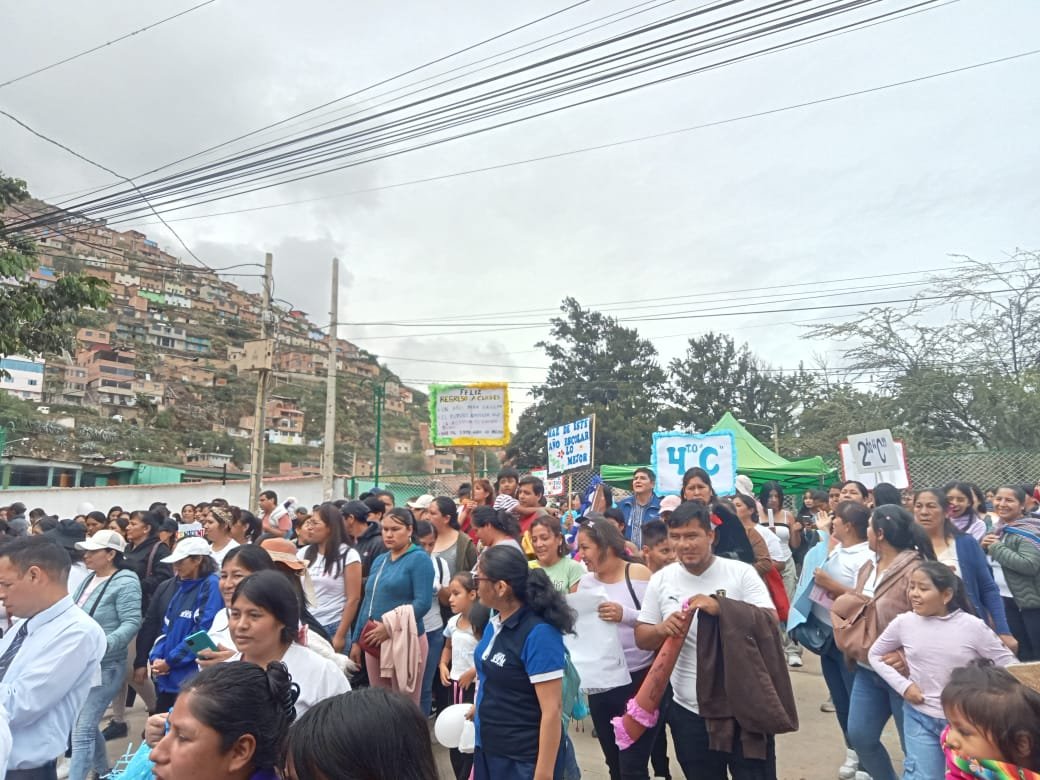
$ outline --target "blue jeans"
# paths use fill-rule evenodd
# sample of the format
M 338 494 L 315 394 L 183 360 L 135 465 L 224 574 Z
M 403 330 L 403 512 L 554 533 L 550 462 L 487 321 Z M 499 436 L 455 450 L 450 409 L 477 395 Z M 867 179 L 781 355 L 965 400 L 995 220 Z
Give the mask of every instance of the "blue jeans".
M 86 780 L 91 769 L 103 776 L 109 771 L 105 740 L 100 731 L 99 726 L 102 716 L 116 694 L 121 690 L 126 673 L 126 660 L 124 656 L 117 661 L 101 664 L 101 684 L 91 688 L 74 725 L 71 736 L 72 752 L 69 776 L 70 780 Z
M 434 676 L 437 672 L 445 640 L 442 628 L 426 632 L 429 648 L 423 675 L 420 703 L 420 709 L 427 718 L 432 712 L 432 688 Z
M 881 734 L 890 717 L 895 717 L 901 743 L 903 739 L 903 698 L 891 688 L 871 669 L 859 665 L 856 671 L 852 689 L 848 722 L 848 740 L 858 756 L 861 769 L 869 774 L 873 780 L 898 780 L 889 755 L 881 741 Z
M 904 703 L 904 722 L 906 755 L 903 780 L 929 780 L 943 777 L 945 770 L 945 759 L 941 743 L 941 734 L 948 724 L 945 719 L 932 717 L 920 712 L 908 703 Z
M 835 713 L 842 731 L 847 746 L 849 745 L 848 732 L 848 727 L 851 693 L 856 669 L 850 669 L 843 654 L 832 640 L 820 656 L 821 670 L 835 709 Z

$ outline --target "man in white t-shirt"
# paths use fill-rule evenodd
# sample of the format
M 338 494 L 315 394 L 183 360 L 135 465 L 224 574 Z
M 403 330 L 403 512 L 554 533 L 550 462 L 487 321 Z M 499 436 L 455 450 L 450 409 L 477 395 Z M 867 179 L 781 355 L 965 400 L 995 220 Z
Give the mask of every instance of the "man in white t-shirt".
M 722 595 L 731 600 L 739 600 L 768 611 L 776 619 L 773 603 L 762 580 L 752 566 L 741 561 L 714 556 L 712 548 L 715 534 L 710 507 L 698 502 L 683 502 L 668 519 L 669 539 L 678 559 L 652 576 L 644 598 L 635 631 L 636 645 L 645 650 L 657 650 L 669 636 L 681 636 L 685 626 L 684 605 L 689 600 L 690 609 L 717 615 L 720 607 L 713 596 Z M 708 735 L 704 719 L 700 717 L 697 696 L 697 674 L 715 674 L 715 669 L 698 669 L 697 658 L 698 615 L 696 611 L 671 675 L 672 705 L 667 692 L 661 704 L 661 717 L 656 728 L 649 731 L 634 745 L 621 753 L 622 778 L 647 779 L 647 757 L 665 718 L 671 727 L 678 761 L 685 775 L 705 780 L 726 780 L 728 771 L 741 780 L 768 780 L 770 761 L 744 758 L 740 751 L 740 740 L 735 738 L 736 751 L 730 753 L 708 750 Z

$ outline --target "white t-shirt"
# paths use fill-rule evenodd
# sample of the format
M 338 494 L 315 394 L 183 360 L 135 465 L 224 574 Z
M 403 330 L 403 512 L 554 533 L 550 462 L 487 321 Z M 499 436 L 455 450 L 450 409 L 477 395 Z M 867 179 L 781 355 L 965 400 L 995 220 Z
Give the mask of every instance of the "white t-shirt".
M 290 646 L 281 659 L 287 668 L 294 682 L 299 685 L 300 693 L 295 705 L 298 718 L 310 708 L 325 699 L 351 690 L 348 680 L 341 670 L 331 661 L 294 642 Z M 241 660 L 241 652 L 228 658 L 228 662 Z
M 460 629 L 458 625 L 462 616 L 457 614 L 450 618 L 447 626 L 444 630 L 444 637 L 452 642 L 451 666 L 449 677 L 455 681 L 461 679 L 462 675 L 474 667 L 474 652 L 479 640 L 474 635 L 471 628 Z
M 765 609 L 774 610 L 774 605 L 763 581 L 752 566 L 741 561 L 717 557 L 700 577 L 690 573 L 678 562 L 668 565 L 651 576 L 638 619 L 640 623 L 657 624 L 673 613 L 679 611 L 688 599 L 697 595 L 712 595 L 724 590 L 727 598 L 746 602 Z M 699 713 L 696 690 L 697 670 L 697 637 L 699 616 L 695 616 L 677 660 L 671 676 L 675 702 L 690 711 Z
M 344 580 L 344 571 L 346 567 L 354 564 L 361 565 L 360 553 L 342 543 L 340 547 L 340 555 L 345 556 L 343 566 L 337 577 L 335 574 L 337 567 L 333 566 L 328 574 L 325 573 L 325 557 L 319 550 L 313 563 L 308 563 L 308 571 L 313 584 L 316 603 L 312 612 L 315 619 L 323 626 L 335 624 L 341 619 L 346 599 Z M 299 550 L 298 558 L 306 563 L 306 554 L 311 546 Z
M 1000 594 L 1004 598 L 1014 598 L 1007 583 L 1001 564 L 992 558 L 989 558 L 989 563 Z
M 227 608 L 221 608 L 215 615 L 211 626 L 207 633 L 213 641 L 218 647 L 222 646 L 227 649 L 237 649 L 235 646 L 230 634 L 229 621 L 229 612 Z
M 428 633 L 441 630 L 444 626 L 437 595 L 440 589 L 447 586 L 451 579 L 451 572 L 446 562 L 434 554 L 431 558 L 433 563 L 434 573 L 432 585 L 433 593 L 433 600 L 430 608 L 423 617 L 424 630 Z
M 216 562 L 218 569 L 222 566 L 225 557 L 231 550 L 240 546 L 240 543 L 233 539 L 229 539 L 224 547 L 219 551 L 211 547 L 210 555 Z
M 760 522 L 760 529 L 771 532 L 775 535 L 780 543 L 781 554 L 783 557 L 778 558 L 773 555 L 772 550 L 770 551 L 771 557 L 775 560 L 785 563 L 792 557 L 792 552 L 790 546 L 790 527 L 780 522 L 785 519 L 791 519 L 784 511 L 774 512 L 774 525 L 770 526 L 767 522 Z
M 784 563 L 791 558 L 791 551 L 769 527 L 760 525 L 755 528 L 766 544 L 769 552 L 770 559 L 776 562 Z
M 864 564 L 873 558 L 873 554 L 870 550 L 868 542 L 861 542 L 846 548 L 841 545 L 836 546 L 830 553 L 821 569 L 839 583 L 847 587 L 854 588 L 857 581 L 858 574 Z M 811 608 L 813 614 L 827 625 L 833 625 L 829 608 L 814 601 Z

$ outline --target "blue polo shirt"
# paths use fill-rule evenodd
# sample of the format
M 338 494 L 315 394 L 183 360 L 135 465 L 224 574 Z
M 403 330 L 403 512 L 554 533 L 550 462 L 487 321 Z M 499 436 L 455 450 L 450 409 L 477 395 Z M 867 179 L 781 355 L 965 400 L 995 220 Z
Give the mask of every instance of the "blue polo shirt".
M 476 704 L 476 743 L 485 753 L 524 762 L 537 761 L 541 712 L 534 685 L 538 683 L 563 678 L 565 663 L 565 649 L 561 633 L 526 607 L 522 607 L 503 622 L 493 616 L 473 654 L 479 682 Z

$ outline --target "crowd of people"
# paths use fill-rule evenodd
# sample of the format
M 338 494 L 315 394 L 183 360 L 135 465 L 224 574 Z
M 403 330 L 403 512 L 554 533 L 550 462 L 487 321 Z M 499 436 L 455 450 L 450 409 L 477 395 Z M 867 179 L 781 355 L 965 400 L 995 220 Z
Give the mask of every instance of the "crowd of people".
M 93 510 L 65 519 L 16 503 L 0 509 L 0 760 L 10 780 L 110 777 L 107 741 L 127 738 L 126 708 L 139 699 L 150 715 L 145 731 L 155 778 L 314 778 L 437 778 L 430 729 L 434 716 L 463 703 L 474 726 L 473 750 L 450 749 L 451 770 L 459 780 L 581 777 L 567 723 L 588 715 L 611 780 L 672 777 L 674 762 L 687 778 L 754 780 L 776 779 L 776 738 L 799 728 L 790 672 L 815 653 L 831 697 L 819 707 L 835 714 L 847 757 L 833 772 L 843 780 L 1040 777 L 1040 693 L 1023 663 L 1040 661 L 1040 495 L 1033 486 L 1005 485 L 986 493 L 964 481 L 912 491 L 851 481 L 805 492 L 794 506 L 779 483 L 738 478 L 734 495 L 719 496 L 703 468 L 688 470 L 678 496 L 659 496 L 654 471 L 638 467 L 624 499 L 596 478 L 587 492 L 551 505 L 541 480 L 506 467 L 494 482 L 478 479 L 452 496 L 418 495 L 403 502 L 385 490 L 306 507 L 264 490 L 255 513 L 220 499 L 173 508 Z M 597 653 L 575 626 L 591 619 L 611 636 L 613 677 L 571 662 Z M 897 767 L 881 739 L 887 723 L 894 721 L 905 759 Z M 640 720 L 640 733 L 626 742 L 616 726 L 625 718 Z

